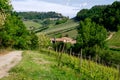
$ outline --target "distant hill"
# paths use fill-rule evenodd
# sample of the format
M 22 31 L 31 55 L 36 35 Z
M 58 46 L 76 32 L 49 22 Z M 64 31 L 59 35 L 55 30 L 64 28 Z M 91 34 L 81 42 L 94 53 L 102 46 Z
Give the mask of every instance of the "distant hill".
M 17 12 L 19 16 L 23 18 L 24 19 L 30 19 L 28 20 L 35 19 L 44 19 L 49 18 L 53 19 L 62 18 L 64 17 L 62 14 L 54 12 Z

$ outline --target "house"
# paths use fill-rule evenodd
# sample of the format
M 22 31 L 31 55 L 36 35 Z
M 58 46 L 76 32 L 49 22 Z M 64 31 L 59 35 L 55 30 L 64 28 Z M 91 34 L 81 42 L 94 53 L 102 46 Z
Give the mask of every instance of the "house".
M 61 37 L 63 38 L 51 38 L 51 41 L 52 43 L 59 42 L 69 43 L 74 44 L 76 43 L 76 40 L 74 40 L 71 38 L 65 37 Z

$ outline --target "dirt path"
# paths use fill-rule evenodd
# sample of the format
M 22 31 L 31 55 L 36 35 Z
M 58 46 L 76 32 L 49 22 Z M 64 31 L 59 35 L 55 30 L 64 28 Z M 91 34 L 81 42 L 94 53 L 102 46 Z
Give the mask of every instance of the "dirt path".
M 114 32 L 110 34 L 106 40 L 106 41 L 112 38 L 115 33 Z
M 22 58 L 21 54 L 22 56 L 22 51 L 15 51 L 11 52 L 5 55 L 0 56 L 0 78 L 1 78 L 8 75 L 8 71 L 18 63 Z

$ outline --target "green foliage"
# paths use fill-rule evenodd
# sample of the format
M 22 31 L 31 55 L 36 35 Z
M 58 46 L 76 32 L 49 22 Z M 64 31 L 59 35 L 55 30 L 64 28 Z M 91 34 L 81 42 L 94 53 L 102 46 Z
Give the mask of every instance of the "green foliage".
M 76 26 L 80 25 L 76 22 L 72 20 L 69 20 L 65 23 L 57 25 L 53 25 L 53 26 L 43 31 L 45 34 L 54 34 L 58 32 L 60 32 L 64 30 L 67 30 L 72 28 L 76 28 Z
M 40 42 L 38 42 L 40 50 L 42 48 L 47 48 L 52 45 L 51 44 L 50 38 L 43 34 L 39 34 L 38 37 L 38 41 Z
M 83 9 L 78 12 L 76 18 L 78 20 L 85 20 L 87 18 L 91 18 L 93 21 L 98 22 L 99 22 L 98 19 L 99 21 L 99 17 L 101 17 L 102 11 L 107 7 L 104 5 L 100 5 L 102 6 L 94 6 L 90 9 Z
M 73 45 L 70 43 L 59 42 L 55 42 L 53 45 L 54 50 L 56 50 L 60 52 L 64 52 L 64 51 L 68 52 Z
M 45 49 L 43 50 L 42 48 L 42 52 L 47 53 L 49 53 L 50 56 L 53 56 L 58 57 L 58 54 L 62 54 L 61 63 L 61 69 L 65 69 L 65 71 L 67 71 L 71 69 L 74 70 L 76 78 L 73 78 L 75 80 L 87 80 L 85 79 L 92 80 L 108 80 L 106 79 L 111 80 L 117 80 L 119 78 L 118 73 L 119 72 L 115 70 L 115 69 L 107 67 L 100 65 L 98 65 L 98 64 L 91 61 L 85 60 L 81 58 L 80 59 L 72 56 L 66 55 L 68 54 L 61 53 L 57 53 L 53 51 L 50 51 Z M 72 78 L 72 76 L 70 77 Z M 67 79 L 66 77 L 65 79 Z
M 105 28 L 104 27 L 97 24 L 91 21 L 91 19 L 85 19 L 84 23 L 82 20 L 80 23 L 79 28 L 78 26 L 78 31 L 77 44 L 75 46 L 77 49 L 78 50 L 80 51 L 81 48 L 86 49 L 84 50 L 88 52 L 86 54 L 93 56 L 96 54 L 97 53 L 94 53 L 95 47 L 97 47 L 97 46 L 101 48 L 104 48 L 106 36 L 107 32 Z M 91 54 L 95 54 L 93 55 L 91 55 Z
M 66 18 L 61 19 L 63 20 L 57 20 L 55 24 L 57 25 L 60 24 L 67 22 L 68 19 Z
M 7 47 L 15 48 L 20 49 L 33 49 L 37 47 L 37 41 L 38 43 L 36 35 L 31 32 L 28 31 L 21 20 L 18 16 L 17 13 L 12 11 L 12 6 L 10 5 L 10 1 L 8 0 L 1 0 L 0 3 L 1 6 L 0 9 L 1 12 L 4 13 L 5 17 L 4 15 L 5 18 L 4 25 L 2 25 L 3 27 L 4 28 L 0 29 L 0 48 L 1 46 L 6 48 Z
M 33 48 L 33 43 L 35 47 L 37 44 L 37 39 L 35 37 L 35 35 L 30 33 L 30 32 L 26 30 L 26 28 L 20 19 L 20 18 L 15 15 L 15 13 L 11 13 L 13 14 L 7 16 L 7 20 L 5 22 L 4 29 L 2 29 L 1 33 L 0 31 L 0 36 L 2 40 L 2 46 L 7 47 L 11 47 L 21 49 L 26 49 L 31 48 L 31 44 Z M 36 39 L 36 42 L 35 44 L 34 40 L 35 42 L 34 38 Z
M 12 7 L 9 2 L 9 0 L 0 0 L 0 29 L 3 28 L 4 23 L 6 19 L 7 14 L 12 11 Z
M 110 5 L 106 5 L 105 7 L 105 5 L 101 6 L 95 6 L 88 10 L 89 9 L 83 9 L 79 12 L 77 14 L 76 19 L 79 20 L 85 20 L 87 18 L 91 18 L 92 20 L 92 21 L 96 22 L 96 23 L 104 26 L 107 30 L 114 31 L 118 31 L 120 28 L 119 29 L 120 23 L 120 17 L 119 19 L 120 15 L 119 16 L 120 12 L 120 2 L 119 1 L 115 1 L 114 3 Z
M 120 54 L 118 54 L 120 50 L 119 36 L 120 22 L 120 17 L 119 19 L 120 15 L 119 16 L 120 12 L 120 2 L 118 1 L 116 1 L 114 2 L 110 5 L 102 6 L 95 6 L 88 10 L 89 9 L 84 9 L 79 12 L 78 13 L 76 17 L 77 20 L 81 20 L 85 20 L 86 18 L 91 18 L 92 21 L 97 24 L 104 26 L 104 28 L 105 28 L 109 31 L 119 31 L 114 35 L 113 36 L 109 41 L 108 39 L 108 43 L 107 45 L 109 46 L 110 50 L 104 49 L 106 50 L 104 50 L 100 48 L 106 45 L 104 42 L 106 38 L 104 35 L 106 35 L 105 31 L 101 28 L 101 31 L 99 30 L 94 31 L 91 27 L 91 29 L 87 28 L 86 29 L 84 28 L 86 30 L 82 30 L 81 27 L 79 27 L 81 30 L 79 30 L 79 34 L 81 34 L 85 36 L 81 36 L 86 40 L 80 39 L 81 35 L 78 36 L 78 40 L 79 42 L 75 45 L 76 47 L 76 51 L 80 51 L 80 48 L 84 48 L 83 51 L 84 54 L 88 56 L 89 54 L 93 56 L 95 56 L 96 53 L 100 56 L 104 61 L 107 65 L 113 65 L 120 64 L 116 62 L 120 62 L 119 61 L 118 57 Z M 88 25 L 88 26 L 91 24 L 87 24 L 88 22 L 85 23 L 85 21 L 83 22 L 81 21 L 80 26 L 85 26 Z M 92 35 L 90 38 L 89 35 L 94 34 L 95 32 L 96 34 L 93 38 L 92 40 Z M 94 32 L 89 32 L 93 30 Z M 91 39 L 90 43 L 89 40 L 89 39 Z M 96 36 L 100 36 L 98 37 L 94 37 Z M 97 48 L 98 51 L 96 52 L 96 51 Z M 98 33 L 99 31 L 101 34 Z M 92 26 L 94 26 L 93 24 Z M 95 26 L 97 26 L 96 24 Z M 95 28 L 97 29 L 97 27 Z M 96 33 L 96 32 L 96 31 L 98 32 Z M 97 42 L 97 46 L 96 44 Z M 83 31 L 85 32 L 82 32 Z M 102 40 L 99 40 L 100 39 Z
M 9 76 L 7 76 L 1 79 L 2 80 L 35 80 L 118 80 L 118 71 L 116 69 L 108 67 L 103 66 L 98 64 L 91 61 L 88 61 L 83 59 L 79 59 L 75 57 L 69 56 L 67 54 L 63 54 L 62 56 L 61 67 L 58 67 L 57 64 L 58 60 L 56 59 L 58 54 L 57 52 L 45 49 L 41 49 L 40 52 L 36 51 L 26 51 L 23 53 L 23 57 L 21 62 L 16 66 L 9 71 L 10 72 Z
M 119 24 L 120 26 L 120 17 L 119 19 L 120 15 L 120 2 L 116 1 L 111 5 L 108 5 L 106 8 L 103 12 L 102 19 L 103 19 L 102 24 L 109 30 L 113 31 L 117 31 L 118 29 Z
M 25 19 L 30 19 L 28 20 L 35 19 L 41 19 L 54 18 L 63 18 L 63 16 L 61 14 L 53 12 L 18 12 L 18 15 Z
M 110 40 L 109 39 L 107 43 L 109 46 L 114 48 L 114 47 L 118 48 L 117 47 L 119 48 L 120 46 L 120 31 L 114 33 L 112 38 Z
M 117 67 L 117 65 L 120 65 L 120 51 L 116 51 L 111 49 L 112 50 L 107 49 L 109 50 L 104 50 L 102 51 L 103 53 L 102 52 L 100 56 L 101 58 L 104 62 L 104 64 L 115 67 Z
M 5 10 L 5 12 L 7 12 L 12 11 L 12 7 L 10 3 L 10 0 L 0 0 L 0 7 L 1 5 L 0 10 L 0 11 L 4 10 L 3 11 Z
M 44 20 L 42 24 L 44 28 L 45 27 L 49 27 L 47 26 L 52 22 L 48 19 L 47 19 L 45 20 Z
M 80 10 L 77 14 L 76 19 L 79 20 L 83 20 L 88 17 L 87 15 L 88 9 L 84 9 Z

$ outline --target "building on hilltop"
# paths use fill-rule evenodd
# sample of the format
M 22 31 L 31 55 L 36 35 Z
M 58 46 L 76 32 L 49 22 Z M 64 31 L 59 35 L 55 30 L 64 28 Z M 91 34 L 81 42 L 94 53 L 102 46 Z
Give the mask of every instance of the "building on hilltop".
M 65 37 L 61 37 L 63 38 L 52 38 L 50 39 L 52 43 L 59 42 L 69 43 L 74 44 L 76 43 L 76 40 L 74 40 L 71 38 Z

